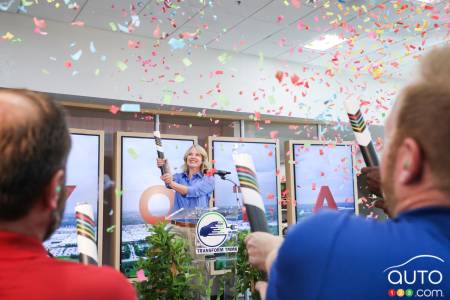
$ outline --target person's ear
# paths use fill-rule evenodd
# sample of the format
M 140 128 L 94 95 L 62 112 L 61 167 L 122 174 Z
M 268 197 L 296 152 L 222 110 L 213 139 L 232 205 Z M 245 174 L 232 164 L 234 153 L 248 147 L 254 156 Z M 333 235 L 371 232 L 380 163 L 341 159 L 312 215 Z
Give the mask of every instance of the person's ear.
M 401 166 L 399 174 L 399 179 L 402 184 L 408 184 L 413 182 L 420 178 L 422 174 L 424 168 L 421 151 L 420 147 L 416 140 L 410 138 L 406 138 L 400 147 L 398 159 Z
M 65 192 L 64 179 L 64 170 L 61 169 L 56 172 L 55 172 L 45 190 L 44 195 L 44 203 L 45 207 L 51 210 L 55 210 L 58 206 L 58 202 L 60 198 L 60 194 Z

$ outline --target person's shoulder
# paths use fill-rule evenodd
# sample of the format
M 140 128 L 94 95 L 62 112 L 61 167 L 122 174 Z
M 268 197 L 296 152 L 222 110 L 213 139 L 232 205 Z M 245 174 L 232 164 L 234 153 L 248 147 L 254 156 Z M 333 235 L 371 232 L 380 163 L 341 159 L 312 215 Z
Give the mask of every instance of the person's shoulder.
M 324 230 L 327 231 L 332 228 L 336 229 L 342 226 L 357 226 L 358 223 L 364 222 L 364 220 L 349 213 L 345 213 L 327 209 L 323 209 L 315 215 L 308 217 L 302 220 L 288 231 L 288 236 L 292 234 L 304 234 L 309 232 L 322 231 Z
M 95 266 L 87 266 L 71 262 L 64 262 L 58 261 L 57 264 L 59 268 L 66 277 L 65 280 L 72 283 L 82 293 L 92 293 L 92 290 L 98 296 L 97 299 L 122 299 L 126 300 L 131 299 L 135 299 L 135 292 L 133 287 L 123 275 L 112 267 L 106 266 L 99 267 Z
M 324 251 L 330 248 L 337 235 L 343 233 L 347 234 L 359 229 L 364 222 L 365 219 L 346 213 L 325 209 L 312 216 L 305 218 L 288 230 L 286 239 L 285 240 L 285 246 L 286 250 L 293 249 L 300 247 L 304 250 L 310 249 L 310 251 Z

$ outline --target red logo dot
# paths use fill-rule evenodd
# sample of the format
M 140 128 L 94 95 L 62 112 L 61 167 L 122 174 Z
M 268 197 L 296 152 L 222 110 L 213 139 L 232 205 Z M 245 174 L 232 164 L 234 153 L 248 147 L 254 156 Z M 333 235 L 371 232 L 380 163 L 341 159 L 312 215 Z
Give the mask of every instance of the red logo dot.
M 389 289 L 388 292 L 389 297 L 395 297 L 396 296 L 396 292 L 395 289 Z

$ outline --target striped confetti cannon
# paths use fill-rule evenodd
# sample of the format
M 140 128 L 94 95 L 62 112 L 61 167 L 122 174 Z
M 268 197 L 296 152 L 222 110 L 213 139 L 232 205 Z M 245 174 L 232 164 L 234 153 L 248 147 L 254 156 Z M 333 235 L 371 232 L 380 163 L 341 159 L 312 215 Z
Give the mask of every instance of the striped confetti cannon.
M 365 163 L 368 167 L 377 166 L 379 165 L 379 162 L 371 136 L 369 129 L 365 121 L 359 106 L 357 102 L 351 99 L 346 99 L 344 103 L 350 122 L 352 128 L 355 135 L 356 140 L 359 145 Z
M 154 130 L 153 135 L 154 135 L 157 152 L 157 155 L 159 159 L 164 159 L 164 152 L 161 140 L 161 137 L 159 129 L 160 128 L 159 115 L 155 115 Z M 160 166 L 162 167 L 159 167 L 161 171 L 161 175 L 163 175 L 166 173 L 165 166 Z
M 254 164 L 251 155 L 244 153 L 233 154 L 233 157 L 237 173 L 243 198 L 243 203 L 245 206 L 251 229 L 252 232 L 258 231 L 269 232 L 265 212 L 264 202 L 259 190 Z
M 77 240 L 78 249 L 79 255 L 79 261 L 83 264 L 90 264 L 97 265 L 98 263 L 97 249 L 95 229 L 95 224 L 93 216 L 93 209 L 91 204 L 85 203 L 80 203 L 75 208 L 76 218 Z

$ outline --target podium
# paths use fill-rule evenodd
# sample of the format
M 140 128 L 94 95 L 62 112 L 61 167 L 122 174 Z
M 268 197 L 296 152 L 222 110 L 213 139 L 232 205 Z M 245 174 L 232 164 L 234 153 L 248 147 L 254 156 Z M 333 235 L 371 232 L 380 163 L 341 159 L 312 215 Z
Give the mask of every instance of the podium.
M 198 291 L 197 299 L 209 299 L 210 296 L 221 296 L 225 299 L 234 299 L 236 294 L 235 288 L 236 284 L 236 263 L 238 247 L 238 228 L 243 220 L 239 220 L 240 212 L 239 208 L 235 207 L 231 208 L 214 208 L 207 208 L 181 209 L 173 213 L 166 218 L 172 225 L 172 232 L 177 236 L 183 238 L 187 241 L 188 249 L 193 261 L 193 265 L 200 275 L 200 279 Z

